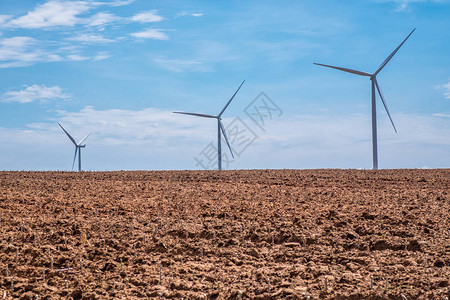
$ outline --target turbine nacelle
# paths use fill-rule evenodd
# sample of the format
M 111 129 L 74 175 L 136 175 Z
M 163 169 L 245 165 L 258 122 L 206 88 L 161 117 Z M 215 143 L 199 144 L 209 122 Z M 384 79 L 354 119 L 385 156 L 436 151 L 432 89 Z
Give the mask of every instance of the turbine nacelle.
M 384 107 L 388 116 L 393 127 L 395 132 L 397 133 L 397 130 L 392 119 L 385 100 L 376 77 L 380 71 L 384 68 L 415 30 L 414 28 L 409 34 L 395 50 L 388 56 L 374 73 L 369 73 L 357 70 L 346 68 L 328 65 L 316 63 L 313 63 L 317 65 L 335 69 L 349 73 L 357 75 L 369 77 L 372 83 L 372 132 L 373 154 L 373 169 L 378 169 L 377 143 L 376 115 L 376 100 L 375 98 L 376 94 L 375 90 L 377 91 L 382 101 Z
M 85 137 L 77 143 L 73 137 L 68 133 L 60 123 L 58 123 L 58 124 L 75 146 L 75 151 L 72 168 L 73 171 L 73 169 L 77 155 L 78 153 L 78 171 L 81 171 L 81 148 L 85 148 L 86 146 L 87 145 L 82 143 L 92 134 L 92 132 L 90 133 Z
M 233 95 L 226 104 L 223 108 L 218 115 L 213 115 L 198 113 L 178 112 L 178 111 L 173 113 L 180 114 L 190 115 L 194 116 L 206 118 L 213 118 L 217 119 L 218 125 L 218 169 L 220 170 L 222 169 L 221 158 L 222 160 L 221 153 L 221 134 L 223 134 L 225 140 L 232 156 L 234 159 L 234 155 L 227 136 L 225 129 L 223 125 L 221 116 L 234 98 L 244 83 L 246 81 L 244 80 Z

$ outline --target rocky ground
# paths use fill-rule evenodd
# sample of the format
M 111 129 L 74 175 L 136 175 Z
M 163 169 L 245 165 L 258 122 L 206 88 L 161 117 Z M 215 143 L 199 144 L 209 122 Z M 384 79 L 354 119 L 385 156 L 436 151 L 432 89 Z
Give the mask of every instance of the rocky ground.
M 450 169 L 437 170 L 264 170 L 232 171 L 94 172 L 0 172 L 0 298 L 43 299 L 118 299 L 122 298 L 249 299 L 445 299 L 450 297 Z

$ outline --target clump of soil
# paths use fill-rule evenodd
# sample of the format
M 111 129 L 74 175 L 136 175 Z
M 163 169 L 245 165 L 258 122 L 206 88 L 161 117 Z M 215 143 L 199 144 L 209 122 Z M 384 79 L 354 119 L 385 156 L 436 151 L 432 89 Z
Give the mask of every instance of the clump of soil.
M 0 172 L 0 298 L 49 299 L 183 298 L 188 299 L 316 299 L 444 299 L 450 295 L 450 169 L 437 170 L 381 170 L 377 171 L 337 170 L 166 171 L 162 172 Z

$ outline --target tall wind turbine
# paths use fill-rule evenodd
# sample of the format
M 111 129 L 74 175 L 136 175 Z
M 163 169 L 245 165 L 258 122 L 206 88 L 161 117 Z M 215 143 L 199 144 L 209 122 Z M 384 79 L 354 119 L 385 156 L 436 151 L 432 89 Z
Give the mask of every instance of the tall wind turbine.
M 58 124 L 61 128 L 66 134 L 73 143 L 75 146 L 75 151 L 72 168 L 73 171 L 73 169 L 77 154 L 78 152 L 78 170 L 80 173 L 81 169 L 81 148 L 84 148 L 86 145 L 82 143 L 89 137 L 92 132 L 90 133 L 84 138 L 79 142 L 77 144 L 76 142 L 72 136 L 64 129 L 62 125 L 58 123 Z
M 221 117 L 224 112 L 231 102 L 240 89 L 243 84 L 244 84 L 245 80 L 244 80 L 230 99 L 223 108 L 218 115 L 212 115 L 196 113 L 179 112 L 175 112 L 173 113 L 191 115 L 199 117 L 209 118 L 213 118 L 217 119 L 218 142 L 218 169 L 222 171 L 222 159 L 221 138 L 221 133 L 223 133 L 226 142 L 233 158 L 234 158 L 234 154 L 233 153 L 226 134 L 225 129 L 221 121 Z
M 371 85 L 372 123 L 372 135 L 373 157 L 373 169 L 378 169 L 377 139 L 377 134 L 376 111 L 376 98 L 375 87 L 378 92 L 395 132 L 397 132 L 396 128 L 388 110 L 385 100 L 378 83 L 376 77 L 378 74 L 386 65 L 392 58 L 411 35 L 415 31 L 415 27 L 410 33 L 403 41 L 384 61 L 374 73 L 369 73 L 361 71 L 345 68 L 328 65 L 323 64 L 315 63 L 314 64 L 339 70 L 357 75 L 369 77 L 371 81 Z

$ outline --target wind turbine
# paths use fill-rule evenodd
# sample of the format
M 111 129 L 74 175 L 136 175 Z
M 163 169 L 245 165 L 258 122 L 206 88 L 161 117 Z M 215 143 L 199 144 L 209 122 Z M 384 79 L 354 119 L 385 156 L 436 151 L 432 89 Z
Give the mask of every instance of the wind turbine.
M 244 80 L 230 99 L 223 108 L 218 115 L 212 115 L 196 113 L 179 112 L 175 112 L 173 113 L 191 115 L 199 117 L 209 118 L 213 118 L 217 119 L 218 142 L 218 169 L 222 171 L 222 160 L 221 137 L 221 133 L 223 133 L 226 142 L 233 158 L 234 158 L 234 154 L 233 153 L 226 134 L 225 129 L 221 121 L 221 117 L 224 112 L 240 89 L 243 84 L 244 84 L 245 80 Z
M 374 73 L 369 73 L 361 71 L 345 68 L 322 64 L 314 63 L 316 65 L 327 67 L 358 75 L 363 76 L 369 77 L 371 81 L 372 113 L 372 137 L 373 159 L 373 169 L 378 169 L 377 137 L 376 109 L 376 96 L 375 89 L 377 90 L 386 111 L 388 115 L 392 125 L 397 134 L 397 131 L 386 104 L 385 100 L 378 83 L 376 77 L 378 74 L 387 64 L 411 35 L 415 31 L 415 27 L 410 33 L 403 41 L 384 61 Z
M 80 173 L 81 169 L 81 148 L 84 148 L 86 145 L 82 143 L 89 137 L 92 132 L 90 133 L 79 142 L 77 144 L 76 142 L 72 136 L 66 131 L 60 123 L 57 123 L 66 134 L 73 143 L 75 146 L 75 153 L 73 161 L 72 169 L 73 171 L 74 164 L 76 159 L 77 153 L 78 151 L 78 170 Z

